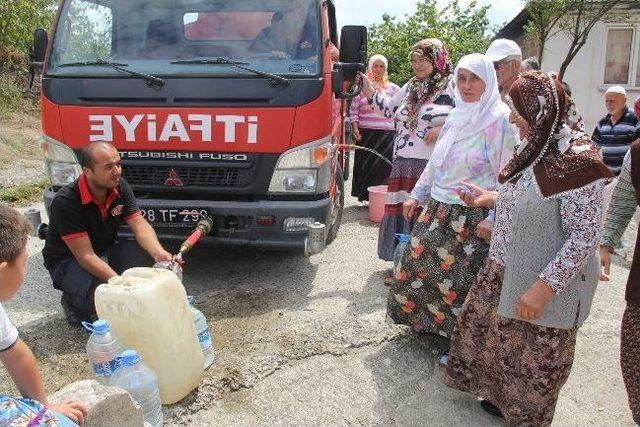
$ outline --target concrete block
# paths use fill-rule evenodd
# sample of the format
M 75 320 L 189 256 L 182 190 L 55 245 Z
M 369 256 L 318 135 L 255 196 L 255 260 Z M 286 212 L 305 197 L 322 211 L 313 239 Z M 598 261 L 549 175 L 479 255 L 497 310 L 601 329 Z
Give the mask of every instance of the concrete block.
M 49 401 L 53 403 L 63 403 L 70 400 L 80 401 L 88 406 L 88 412 L 85 422 L 85 427 L 114 427 L 118 426 L 137 427 L 144 427 L 142 408 L 134 402 L 126 391 L 119 388 L 101 385 L 96 380 L 85 380 L 70 384 L 49 396 Z

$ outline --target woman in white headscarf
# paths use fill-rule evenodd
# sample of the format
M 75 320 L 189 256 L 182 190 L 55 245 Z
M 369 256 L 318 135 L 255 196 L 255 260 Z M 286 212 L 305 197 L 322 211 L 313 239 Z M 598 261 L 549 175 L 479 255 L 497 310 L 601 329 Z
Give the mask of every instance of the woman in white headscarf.
M 482 54 L 472 54 L 462 58 L 454 72 L 455 107 L 448 116 L 428 164 L 403 207 L 404 215 L 410 217 L 417 206 L 424 205 L 424 209 L 413 230 L 389 293 L 387 312 L 392 321 L 412 326 L 415 331 L 434 334 L 449 338 L 453 331 L 455 319 L 476 276 L 488 253 L 488 237 L 477 231 L 490 214 L 489 209 L 466 206 L 456 192 L 468 182 L 489 189 L 495 189 L 498 183 L 498 175 L 503 166 L 511 159 L 516 141 L 512 126 L 509 122 L 510 109 L 500 98 L 495 72 L 492 62 Z
M 353 135 L 356 145 L 369 148 L 381 154 L 391 162 L 393 153 L 393 142 L 395 131 L 394 119 L 386 116 L 362 93 L 361 93 L 351 101 L 350 110 L 350 118 L 353 129 Z M 352 190 L 352 196 L 357 197 L 359 201 L 369 201 L 368 187 L 377 185 L 386 184 L 391 170 L 391 165 L 373 153 L 362 150 L 356 150 L 354 162 Z M 369 61 L 367 76 L 375 90 L 381 93 L 387 98 L 392 98 L 401 88 L 388 80 L 388 60 L 382 55 L 373 55 Z

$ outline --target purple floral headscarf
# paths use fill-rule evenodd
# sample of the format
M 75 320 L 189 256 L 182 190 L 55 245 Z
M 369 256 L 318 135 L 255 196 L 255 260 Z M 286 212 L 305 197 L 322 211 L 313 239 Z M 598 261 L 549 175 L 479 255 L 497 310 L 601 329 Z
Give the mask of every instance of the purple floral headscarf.
M 409 61 L 414 53 L 427 58 L 431 63 L 433 67 L 433 73 L 425 79 L 421 80 L 416 77 L 412 78 L 409 83 L 405 105 L 408 111 L 408 126 L 410 131 L 415 131 L 417 127 L 419 108 L 428 101 L 433 101 L 438 93 L 444 90 L 448 85 L 452 71 L 452 67 L 448 52 L 445 46 L 439 39 L 432 38 L 421 40 L 414 45 L 409 56 Z

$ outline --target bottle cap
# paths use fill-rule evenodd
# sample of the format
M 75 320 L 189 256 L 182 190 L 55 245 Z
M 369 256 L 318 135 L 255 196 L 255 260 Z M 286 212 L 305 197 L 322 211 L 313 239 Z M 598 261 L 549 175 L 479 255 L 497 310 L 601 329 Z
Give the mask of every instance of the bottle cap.
M 410 236 L 409 234 L 397 233 L 396 236 L 399 242 L 403 242 L 401 243 L 407 242 L 410 240 Z
M 94 333 L 101 335 L 107 334 L 110 330 L 110 327 L 108 321 L 104 319 L 99 319 L 92 323 L 82 322 L 83 327 L 87 330 Z
M 136 351 L 132 350 L 125 350 L 115 359 L 119 365 L 124 365 L 131 366 L 135 365 L 140 362 L 140 358 Z

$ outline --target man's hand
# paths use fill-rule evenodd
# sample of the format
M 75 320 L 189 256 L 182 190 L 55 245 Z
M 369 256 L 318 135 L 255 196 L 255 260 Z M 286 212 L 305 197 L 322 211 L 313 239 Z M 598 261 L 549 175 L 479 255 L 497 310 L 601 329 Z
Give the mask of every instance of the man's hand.
M 87 413 L 87 407 L 82 403 L 73 401 L 69 401 L 69 402 L 61 404 L 47 405 L 50 410 L 57 412 L 63 415 L 68 418 L 75 423 L 81 426 L 85 425 L 84 424 L 84 419 Z
M 493 228 L 493 223 L 487 220 L 484 220 L 479 223 L 478 224 L 476 228 L 476 235 L 487 242 L 490 242 Z
M 600 280 L 603 281 L 609 281 L 610 279 L 611 254 L 614 250 L 610 247 L 605 245 L 601 245 L 599 250 L 601 267 Z
M 413 216 L 416 209 L 419 205 L 418 200 L 411 198 L 403 203 L 403 215 L 405 219 L 406 220 L 410 220 Z
M 161 248 L 158 252 L 153 255 L 154 261 L 155 262 L 165 261 L 169 261 L 169 262 L 173 260 L 173 255 L 171 254 L 163 248 Z
M 532 321 L 540 318 L 544 310 L 547 305 L 555 295 L 554 291 L 547 283 L 540 279 L 538 279 L 531 286 L 518 300 L 516 303 L 516 312 L 518 316 L 524 320 Z

